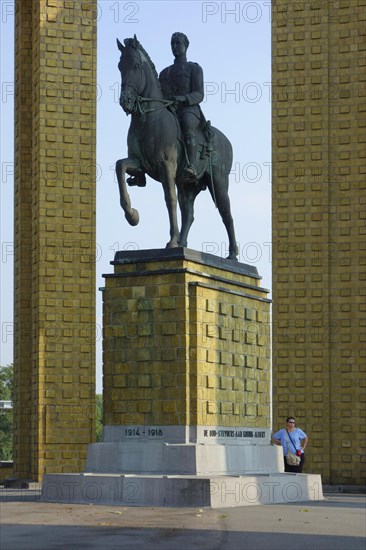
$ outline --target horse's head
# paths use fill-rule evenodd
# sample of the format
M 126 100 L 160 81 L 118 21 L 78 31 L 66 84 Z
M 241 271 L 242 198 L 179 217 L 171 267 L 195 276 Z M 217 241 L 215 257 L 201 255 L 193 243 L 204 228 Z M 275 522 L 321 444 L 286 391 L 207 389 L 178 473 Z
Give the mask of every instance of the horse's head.
M 157 73 L 154 65 L 149 56 L 137 39 L 135 34 L 134 38 L 129 38 L 124 40 L 124 47 L 117 38 L 117 44 L 121 54 L 120 60 L 118 66 L 121 73 L 121 87 L 120 104 L 126 113 L 130 114 L 136 111 L 138 107 L 138 98 L 144 96 L 153 99 L 162 98 L 161 91 Z
M 126 114 L 130 114 L 134 112 L 136 108 L 136 103 L 137 97 L 142 95 L 146 85 L 146 79 L 144 67 L 144 62 L 139 43 L 135 35 L 134 38 L 129 38 L 124 40 L 124 47 L 117 38 L 117 44 L 121 54 L 120 60 L 118 66 L 121 73 L 121 87 L 120 104 Z

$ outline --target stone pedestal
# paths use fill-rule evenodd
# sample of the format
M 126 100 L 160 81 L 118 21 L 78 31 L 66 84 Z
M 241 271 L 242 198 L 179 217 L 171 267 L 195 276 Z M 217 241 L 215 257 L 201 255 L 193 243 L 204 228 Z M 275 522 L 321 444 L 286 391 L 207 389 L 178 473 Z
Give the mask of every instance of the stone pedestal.
M 211 429 L 205 441 L 212 440 L 214 427 L 258 428 L 262 430 L 270 427 L 269 385 L 270 365 L 270 301 L 267 297 L 268 291 L 260 287 L 260 280 L 256 268 L 187 249 L 117 252 L 114 261 L 114 274 L 105 275 L 106 285 L 103 291 L 104 410 L 106 426 L 136 426 L 157 427 L 161 430 L 168 426 L 180 428 L 172 438 L 175 443 L 192 441 L 192 427 L 206 427 Z M 132 431 L 130 435 L 135 439 L 136 433 Z
M 114 273 L 105 275 L 106 284 L 103 290 L 104 411 L 105 421 L 103 442 L 89 445 L 85 476 L 48 477 L 44 490 L 44 500 L 69 501 L 71 488 L 74 501 L 87 502 L 94 499 L 111 504 L 197 506 L 226 506 L 289 501 L 285 487 L 295 477 L 283 474 L 283 458 L 281 449 L 270 444 L 270 302 L 267 290 L 262 288 L 256 268 L 187 249 L 117 252 L 114 261 Z M 309 479 L 300 475 L 296 495 L 297 500 L 312 500 Z M 129 490 L 137 497 L 128 503 Z M 319 476 L 312 483 L 318 484 L 321 488 Z

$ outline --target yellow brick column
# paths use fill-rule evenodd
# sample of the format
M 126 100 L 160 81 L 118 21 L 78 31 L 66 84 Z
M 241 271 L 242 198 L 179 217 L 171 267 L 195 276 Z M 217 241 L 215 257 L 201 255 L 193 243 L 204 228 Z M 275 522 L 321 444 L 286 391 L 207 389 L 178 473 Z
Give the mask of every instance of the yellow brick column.
M 366 460 L 365 395 L 364 293 L 365 185 L 365 0 L 354 0 L 335 2 L 292 2 L 277 0 L 273 5 L 273 378 L 274 429 L 282 426 L 287 415 L 295 415 L 299 426 L 309 434 L 310 441 L 307 451 L 306 472 L 321 473 L 324 483 L 365 484 L 365 471 L 362 467 Z
M 15 113 L 15 332 L 14 355 L 15 378 L 14 475 L 39 481 L 45 472 L 81 471 L 84 467 L 87 443 L 94 440 L 95 364 L 95 244 L 96 136 L 96 1 L 36 0 L 16 0 L 15 79 L 16 84 Z

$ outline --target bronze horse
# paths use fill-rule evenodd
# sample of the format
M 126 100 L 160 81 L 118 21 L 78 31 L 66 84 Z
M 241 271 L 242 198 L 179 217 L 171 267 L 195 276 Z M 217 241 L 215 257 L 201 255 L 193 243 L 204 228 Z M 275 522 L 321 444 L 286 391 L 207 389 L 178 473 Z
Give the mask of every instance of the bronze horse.
M 204 147 L 205 139 L 203 129 L 198 137 L 198 142 L 202 145 L 200 157 L 197 161 L 198 173 L 197 181 L 187 182 L 184 178 L 185 152 L 179 123 L 174 113 L 168 107 L 174 102 L 163 99 L 156 69 L 150 58 L 135 36 L 124 40 L 124 47 L 118 39 L 117 44 L 121 54 L 119 66 L 122 82 L 121 86 L 120 105 L 127 114 L 131 114 L 131 122 L 127 138 L 128 150 L 128 158 L 117 160 L 116 171 L 120 195 L 120 204 L 130 225 L 137 225 L 139 221 L 138 211 L 132 208 L 125 181 L 126 173 L 132 176 L 138 176 L 145 172 L 153 179 L 162 183 L 170 221 L 170 239 L 166 247 L 186 247 L 189 231 L 194 219 L 194 201 L 199 192 L 207 186 L 219 211 L 229 237 L 229 259 L 236 260 L 238 252 L 228 193 L 228 178 L 232 164 L 232 147 L 225 135 L 216 128 L 210 127 L 211 147 Z M 179 231 L 177 219 L 177 195 L 181 212 L 181 231 Z

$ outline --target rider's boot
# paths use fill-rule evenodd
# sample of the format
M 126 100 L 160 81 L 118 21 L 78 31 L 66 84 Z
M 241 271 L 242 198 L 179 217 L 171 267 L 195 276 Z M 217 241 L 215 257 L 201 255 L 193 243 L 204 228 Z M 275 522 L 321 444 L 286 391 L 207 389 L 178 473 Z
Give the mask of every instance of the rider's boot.
M 186 148 L 187 164 L 184 169 L 184 174 L 187 178 L 192 179 L 196 178 L 197 174 L 196 169 L 194 165 L 197 157 L 197 144 L 194 132 L 187 132 L 185 136 L 185 144 Z
M 146 180 L 145 175 L 143 172 L 139 172 L 134 176 L 129 177 L 126 181 L 129 186 L 133 186 L 144 187 L 146 186 Z

